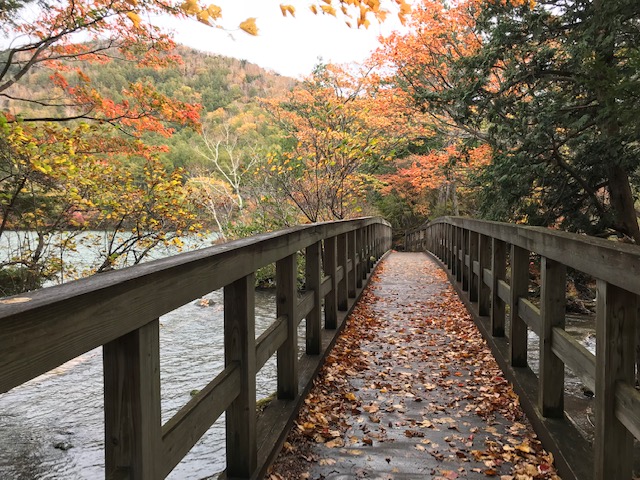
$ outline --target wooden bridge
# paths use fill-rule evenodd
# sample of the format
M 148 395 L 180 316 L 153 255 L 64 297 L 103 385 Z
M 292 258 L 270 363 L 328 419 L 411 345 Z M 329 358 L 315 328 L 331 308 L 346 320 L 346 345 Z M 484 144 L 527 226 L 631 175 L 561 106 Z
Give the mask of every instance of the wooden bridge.
M 391 246 L 391 227 L 379 217 L 317 224 L 260 235 L 0 301 L 0 392 L 7 391 L 98 346 L 104 346 L 105 477 L 109 479 L 154 479 L 166 477 L 211 425 L 226 411 L 227 478 L 260 478 L 281 445 L 315 373 L 378 260 Z M 543 229 L 445 217 L 407 236 L 406 247 L 412 250 L 430 250 L 443 261 L 506 373 L 515 385 L 530 418 L 546 447 L 555 454 L 563 478 L 598 479 L 631 479 L 634 459 L 633 441 L 640 436 L 640 393 L 633 387 L 640 272 L 640 254 L 637 247 Z M 160 410 L 159 317 L 218 288 L 224 288 L 225 369 L 163 425 Z M 566 267 L 570 267 L 597 278 L 597 347 L 595 356 L 564 332 Z M 596 426 L 593 447 L 580 436 L 564 415 L 564 366 L 575 372 L 596 395 Z M 254 316 L 254 279 L 256 270 L 275 262 L 277 314 L 271 327 L 255 339 Z M 273 354 L 277 356 L 277 398 L 262 416 L 256 417 L 256 374 Z M 528 299 L 530 255 L 540 255 L 542 277 L 539 307 Z M 540 368 L 537 376 L 527 367 L 527 335 L 529 330 L 540 336 Z M 305 251 L 305 292 L 296 292 L 297 253 Z M 306 318 L 305 354 L 298 356 L 297 325 Z

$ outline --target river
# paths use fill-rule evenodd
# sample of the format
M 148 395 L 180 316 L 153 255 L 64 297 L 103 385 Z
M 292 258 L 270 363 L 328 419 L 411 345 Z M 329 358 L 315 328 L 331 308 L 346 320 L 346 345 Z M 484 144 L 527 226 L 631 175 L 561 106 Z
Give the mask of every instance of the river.
M 104 478 L 104 427 L 102 365 L 102 349 L 98 348 L 0 396 L 0 480 L 66 479 L 71 480 Z M 206 296 L 212 302 L 205 308 L 194 301 L 162 317 L 160 323 L 162 417 L 164 423 L 189 400 L 193 390 L 201 389 L 223 369 L 223 296 L 221 289 Z M 184 480 L 206 478 L 225 469 L 224 421 L 224 415 L 209 430 L 176 468 L 168 478 Z M 275 299 L 272 292 L 257 290 L 256 295 L 256 337 L 275 320 Z M 257 397 L 264 398 L 276 390 L 275 356 L 261 369 L 257 379 Z

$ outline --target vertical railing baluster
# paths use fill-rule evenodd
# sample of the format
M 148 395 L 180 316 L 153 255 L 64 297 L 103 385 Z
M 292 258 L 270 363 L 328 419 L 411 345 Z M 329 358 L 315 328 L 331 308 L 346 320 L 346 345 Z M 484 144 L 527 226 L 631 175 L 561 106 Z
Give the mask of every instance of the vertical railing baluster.
M 331 276 L 331 288 L 324 298 L 324 309 L 325 321 L 324 323 L 325 329 L 335 329 L 337 325 L 338 299 L 338 291 L 339 287 L 337 279 L 337 237 L 331 237 L 324 240 L 325 259 L 324 270 L 326 275 Z
M 510 256 L 511 275 L 510 294 L 510 329 L 509 340 L 511 365 L 517 367 L 523 367 L 527 366 L 527 324 L 519 315 L 518 299 L 521 297 L 527 297 L 528 293 L 529 273 L 529 251 L 512 244 Z
M 468 243 L 469 265 L 468 269 L 469 281 L 469 300 L 472 302 L 477 302 L 478 298 L 478 283 L 479 272 L 477 276 L 474 271 L 474 262 L 476 262 L 478 258 L 478 233 L 469 230 Z
M 494 337 L 504 337 L 505 333 L 505 302 L 499 296 L 498 288 L 499 282 L 506 279 L 506 243 L 492 237 L 492 253 L 491 268 L 492 274 L 491 297 L 491 332 Z
M 241 382 L 240 393 L 226 411 L 225 421 L 226 435 L 227 478 L 250 478 L 257 468 L 256 403 L 256 371 L 255 312 L 255 274 L 251 274 L 224 287 L 224 339 L 225 367 L 237 361 L 240 367 L 240 376 Z
M 306 290 L 313 292 L 313 296 L 314 300 L 312 308 L 307 315 L 305 324 L 306 330 L 305 334 L 306 352 L 309 355 L 315 355 L 320 353 L 321 345 L 321 295 L 320 288 L 322 279 L 321 264 L 321 242 L 315 242 L 307 247 L 305 254 L 306 259 L 305 266 L 305 278 Z
M 617 382 L 633 385 L 634 378 L 635 332 L 638 310 L 637 296 L 618 287 L 598 279 L 597 283 L 596 326 L 596 380 L 595 403 L 596 411 L 594 452 L 595 464 L 594 480 L 621 479 L 631 479 L 632 475 L 634 457 L 633 450 L 633 436 L 616 416 L 616 400 L 615 395 Z
M 490 314 L 491 298 L 491 287 L 484 282 L 484 271 L 491 268 L 491 238 L 485 235 L 479 235 L 478 244 L 478 260 L 479 264 L 478 283 L 478 312 L 480 316 L 487 316 Z
M 277 398 L 282 399 L 294 399 L 298 393 L 298 358 L 296 313 L 297 299 L 296 274 L 297 270 L 296 253 L 277 261 L 276 266 L 276 288 L 277 316 L 287 316 L 287 338 L 283 344 L 277 351 Z
M 556 356 L 552 349 L 552 337 L 553 327 L 565 328 L 566 292 L 566 266 L 549 258 L 541 257 L 541 301 L 540 305 L 541 325 L 539 363 L 539 407 L 544 417 L 562 418 L 564 410 L 564 362 Z
M 363 229 L 359 228 L 356 232 L 356 263 L 357 267 L 356 270 L 356 288 L 361 288 L 363 284 L 362 282 L 364 270 L 363 249 L 364 240 L 363 239 Z
M 348 274 L 347 270 L 348 266 L 348 239 L 346 233 L 338 236 L 337 243 L 337 260 L 338 266 L 342 268 L 343 273 L 342 278 L 337 285 L 337 308 L 341 311 L 346 311 L 348 308 L 348 291 L 347 284 Z
M 356 261 L 357 249 L 356 242 L 357 236 L 355 230 L 348 233 L 348 260 L 350 260 L 351 268 L 348 273 L 347 277 L 348 293 L 348 298 L 355 298 L 356 294 L 357 283 L 356 278 L 357 268 Z
M 463 267 L 461 259 L 461 241 L 462 229 L 459 227 L 454 227 L 455 231 L 455 260 L 454 264 L 455 268 L 455 275 L 457 283 L 462 281 L 462 273 Z
M 451 224 L 447 224 L 446 226 L 447 246 L 447 250 L 446 254 L 447 258 L 447 264 L 449 269 L 453 274 L 454 270 L 454 257 L 455 259 L 454 252 L 453 241 L 454 229 Z
M 461 234 L 461 266 L 462 270 L 461 274 L 462 280 L 462 291 L 469 291 L 469 270 L 467 264 L 468 249 L 468 245 L 469 231 L 463 228 Z
M 135 480 L 150 480 L 158 478 L 157 467 L 161 444 L 160 364 L 159 341 L 159 320 L 157 319 L 103 346 L 105 430 L 105 464 L 106 478 L 119 478 L 122 473 Z

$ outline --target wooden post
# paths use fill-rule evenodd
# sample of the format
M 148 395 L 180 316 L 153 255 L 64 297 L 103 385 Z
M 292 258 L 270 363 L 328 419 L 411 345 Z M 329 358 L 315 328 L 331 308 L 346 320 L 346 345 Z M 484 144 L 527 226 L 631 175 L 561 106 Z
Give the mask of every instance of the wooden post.
M 105 426 L 105 471 L 106 478 L 122 476 L 136 480 L 150 480 L 158 478 L 157 467 L 161 444 L 160 364 L 159 358 L 159 320 L 157 319 L 135 330 L 106 344 L 103 348 Z
M 351 262 L 351 268 L 348 273 L 346 272 L 347 277 L 348 295 L 349 298 L 355 298 L 356 294 L 356 272 L 357 268 L 356 263 L 356 232 L 355 230 L 348 233 L 348 258 Z
M 321 347 L 321 296 L 320 287 L 322 279 L 321 268 L 321 242 L 317 242 L 310 245 L 306 248 L 305 279 L 306 291 L 313 291 L 314 305 L 306 317 L 306 331 L 305 335 L 306 347 L 306 353 L 309 355 L 316 355 L 320 353 Z M 334 260 L 335 258 L 335 243 L 334 245 Z
M 465 229 L 462 229 L 461 236 L 461 240 L 460 244 L 461 246 L 461 266 L 462 270 L 461 274 L 462 280 L 462 291 L 469 291 L 469 271 L 468 267 L 466 263 L 466 258 L 468 254 L 469 236 L 469 231 Z
M 348 296 L 347 281 L 348 275 L 347 271 L 348 253 L 348 243 L 347 234 L 340 234 L 337 239 L 337 262 L 339 267 L 342 267 L 343 274 L 342 278 L 337 285 L 337 308 L 341 311 L 346 311 L 348 308 Z M 329 328 L 327 324 L 325 320 L 325 328 Z
M 294 399 L 298 393 L 298 358 L 297 335 L 296 307 L 297 303 L 296 273 L 297 269 L 296 254 L 292 254 L 276 262 L 276 285 L 277 317 L 287 316 L 287 339 L 277 351 L 277 398 L 282 399 Z
M 539 407 L 544 417 L 564 418 L 564 362 L 556 356 L 552 349 L 552 329 L 556 327 L 564 329 L 565 325 L 566 293 L 566 266 L 558 262 L 542 257 L 541 262 L 541 302 L 540 306 L 541 322 L 540 350 L 539 359 L 540 365 L 539 372 Z
M 636 295 L 598 279 L 597 283 L 596 328 L 596 389 L 595 393 L 596 411 L 594 454 L 595 460 L 595 480 L 618 479 L 632 479 L 633 461 L 633 438 L 631 434 L 615 415 L 616 405 L 616 383 L 626 383 L 633 386 L 634 372 L 635 324 L 637 317 L 637 299 Z
M 478 238 L 479 234 L 475 232 L 469 231 L 468 239 L 469 268 L 468 266 L 469 284 L 469 300 L 472 302 L 478 302 L 478 290 L 480 271 L 477 276 L 474 271 L 474 262 L 478 260 Z
M 337 325 L 338 297 L 337 266 L 337 237 L 331 237 L 324 240 L 325 258 L 325 274 L 331 277 L 331 288 L 324 298 L 325 329 L 335 329 Z M 320 336 L 318 336 L 318 348 L 320 348 Z
M 324 298 L 324 328 L 330 330 L 335 328 L 338 324 L 338 283 L 337 279 L 338 275 L 338 256 L 337 249 L 338 239 L 335 237 L 329 237 L 324 242 L 324 267 L 325 275 L 331 277 L 331 288 Z
M 505 303 L 498 295 L 498 281 L 506 279 L 506 244 L 502 241 L 492 238 L 492 259 L 491 268 L 492 274 L 491 297 L 491 329 L 493 337 L 504 337 L 505 333 Z
M 529 270 L 529 252 L 512 244 L 510 258 L 511 274 L 510 297 L 510 334 L 509 341 L 511 365 L 515 367 L 523 367 L 527 366 L 527 336 L 528 330 L 526 322 L 519 316 L 518 299 L 521 297 L 527 298 L 528 294 Z
M 364 228 L 365 250 L 365 272 L 363 272 L 363 279 L 366 279 L 368 274 L 371 270 L 372 266 L 371 258 L 372 254 L 372 247 L 371 249 L 372 241 L 371 226 L 369 226 Z
M 250 478 L 257 467 L 256 400 L 256 371 L 255 312 L 255 274 L 251 274 L 224 287 L 224 335 L 225 367 L 235 362 L 239 363 L 241 383 L 240 393 L 226 411 L 226 438 L 227 478 Z
M 356 271 L 356 288 L 361 288 L 363 283 L 362 283 L 364 271 L 363 248 L 363 231 L 360 227 L 356 232 L 356 262 L 357 266 Z
M 480 316 L 487 316 L 490 314 L 491 296 L 491 287 L 484 282 L 484 269 L 491 269 L 491 238 L 484 235 L 480 235 L 478 245 L 479 254 L 478 255 L 479 266 L 478 283 L 478 312 Z
M 454 255 L 453 238 L 454 232 L 454 228 L 451 224 L 447 224 L 447 250 L 446 254 L 447 258 L 447 263 L 449 270 L 453 273 L 455 268 L 454 263 L 455 256 Z
M 458 227 L 454 227 L 454 254 L 455 262 L 454 260 L 455 277 L 457 282 L 462 282 L 462 265 L 460 257 L 461 239 L 461 229 Z

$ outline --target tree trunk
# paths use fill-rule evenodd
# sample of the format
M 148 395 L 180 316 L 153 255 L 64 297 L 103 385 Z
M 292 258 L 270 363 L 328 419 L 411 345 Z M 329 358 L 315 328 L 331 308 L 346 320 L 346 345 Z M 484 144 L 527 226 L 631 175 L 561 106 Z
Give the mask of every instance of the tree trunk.
M 610 199 L 614 214 L 616 229 L 633 239 L 636 244 L 640 244 L 640 230 L 635 209 L 635 203 L 629 180 L 628 174 L 621 166 L 613 164 L 608 169 Z

